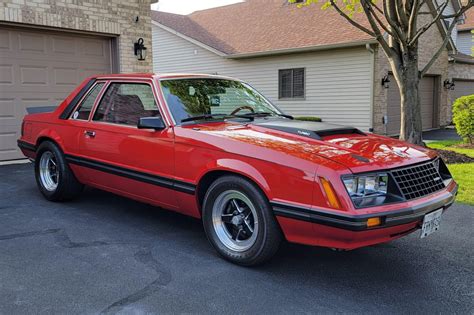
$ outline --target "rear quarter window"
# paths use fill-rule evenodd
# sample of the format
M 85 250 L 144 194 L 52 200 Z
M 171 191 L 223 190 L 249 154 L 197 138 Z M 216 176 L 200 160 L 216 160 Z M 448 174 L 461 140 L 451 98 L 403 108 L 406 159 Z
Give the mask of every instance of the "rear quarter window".
M 71 118 L 77 120 L 88 120 L 96 100 L 101 90 L 104 85 L 104 83 L 98 83 L 92 88 L 86 96 L 78 107 L 73 113 Z

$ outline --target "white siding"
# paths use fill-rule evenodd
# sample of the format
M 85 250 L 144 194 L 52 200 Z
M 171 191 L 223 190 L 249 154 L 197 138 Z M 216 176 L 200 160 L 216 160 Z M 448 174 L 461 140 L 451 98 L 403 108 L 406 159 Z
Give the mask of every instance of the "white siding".
M 320 116 L 324 121 L 355 126 L 366 130 L 370 128 L 371 118 L 371 81 L 372 61 L 370 53 L 363 47 L 318 52 L 232 60 L 221 57 L 153 24 L 153 70 L 158 73 L 175 72 L 206 73 L 225 75 L 234 77 L 244 80 L 261 92 L 275 104 L 287 113 L 297 116 Z M 302 100 L 278 100 L 278 70 L 283 69 L 304 67 L 306 71 L 306 98 Z
M 459 52 L 469 55 L 473 54 L 472 48 L 474 47 L 474 34 L 473 34 L 469 31 L 458 32 L 457 43 L 457 48 Z

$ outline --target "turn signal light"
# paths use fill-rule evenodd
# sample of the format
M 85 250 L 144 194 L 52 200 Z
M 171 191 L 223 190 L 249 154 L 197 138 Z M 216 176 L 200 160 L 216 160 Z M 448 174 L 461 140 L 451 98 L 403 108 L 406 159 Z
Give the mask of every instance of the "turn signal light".
M 329 204 L 332 208 L 341 209 L 341 206 L 336 194 L 331 184 L 328 180 L 323 177 L 319 177 L 322 186 L 326 195 Z
M 371 227 L 378 226 L 381 224 L 381 220 L 380 217 L 375 217 L 373 218 L 369 218 L 367 221 L 367 227 Z

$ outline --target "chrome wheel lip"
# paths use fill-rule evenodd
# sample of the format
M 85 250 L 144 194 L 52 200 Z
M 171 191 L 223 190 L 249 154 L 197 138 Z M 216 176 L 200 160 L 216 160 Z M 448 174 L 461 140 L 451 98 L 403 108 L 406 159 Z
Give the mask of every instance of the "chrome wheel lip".
M 236 190 L 228 190 L 221 193 L 215 200 L 212 210 L 212 220 L 215 233 L 222 244 L 229 249 L 238 252 L 242 252 L 248 250 L 255 244 L 259 230 L 258 218 L 255 206 L 245 194 Z M 226 213 L 228 216 L 228 204 L 236 200 L 240 205 L 244 206 L 247 216 L 238 215 L 233 217 L 234 218 L 239 217 L 231 222 L 237 223 L 246 224 L 248 228 L 246 234 L 246 235 L 250 234 L 249 231 L 252 231 L 250 236 L 243 240 L 239 240 L 239 233 L 236 239 L 233 238 L 231 231 L 229 231 L 229 225 L 233 223 L 225 223 L 222 218 Z
M 39 174 L 41 183 L 44 188 L 50 192 L 54 192 L 57 188 L 59 180 L 59 170 L 57 166 L 57 162 L 55 157 L 53 153 L 49 151 L 45 151 L 41 156 L 39 163 Z

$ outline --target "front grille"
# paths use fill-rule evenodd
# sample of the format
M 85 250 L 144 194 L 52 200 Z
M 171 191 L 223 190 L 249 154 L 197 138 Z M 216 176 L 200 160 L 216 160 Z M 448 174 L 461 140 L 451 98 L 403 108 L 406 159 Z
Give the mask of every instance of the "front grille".
M 441 177 L 432 160 L 430 162 L 393 170 L 391 172 L 399 187 L 407 200 L 409 200 L 425 196 L 445 188 L 445 186 Z

